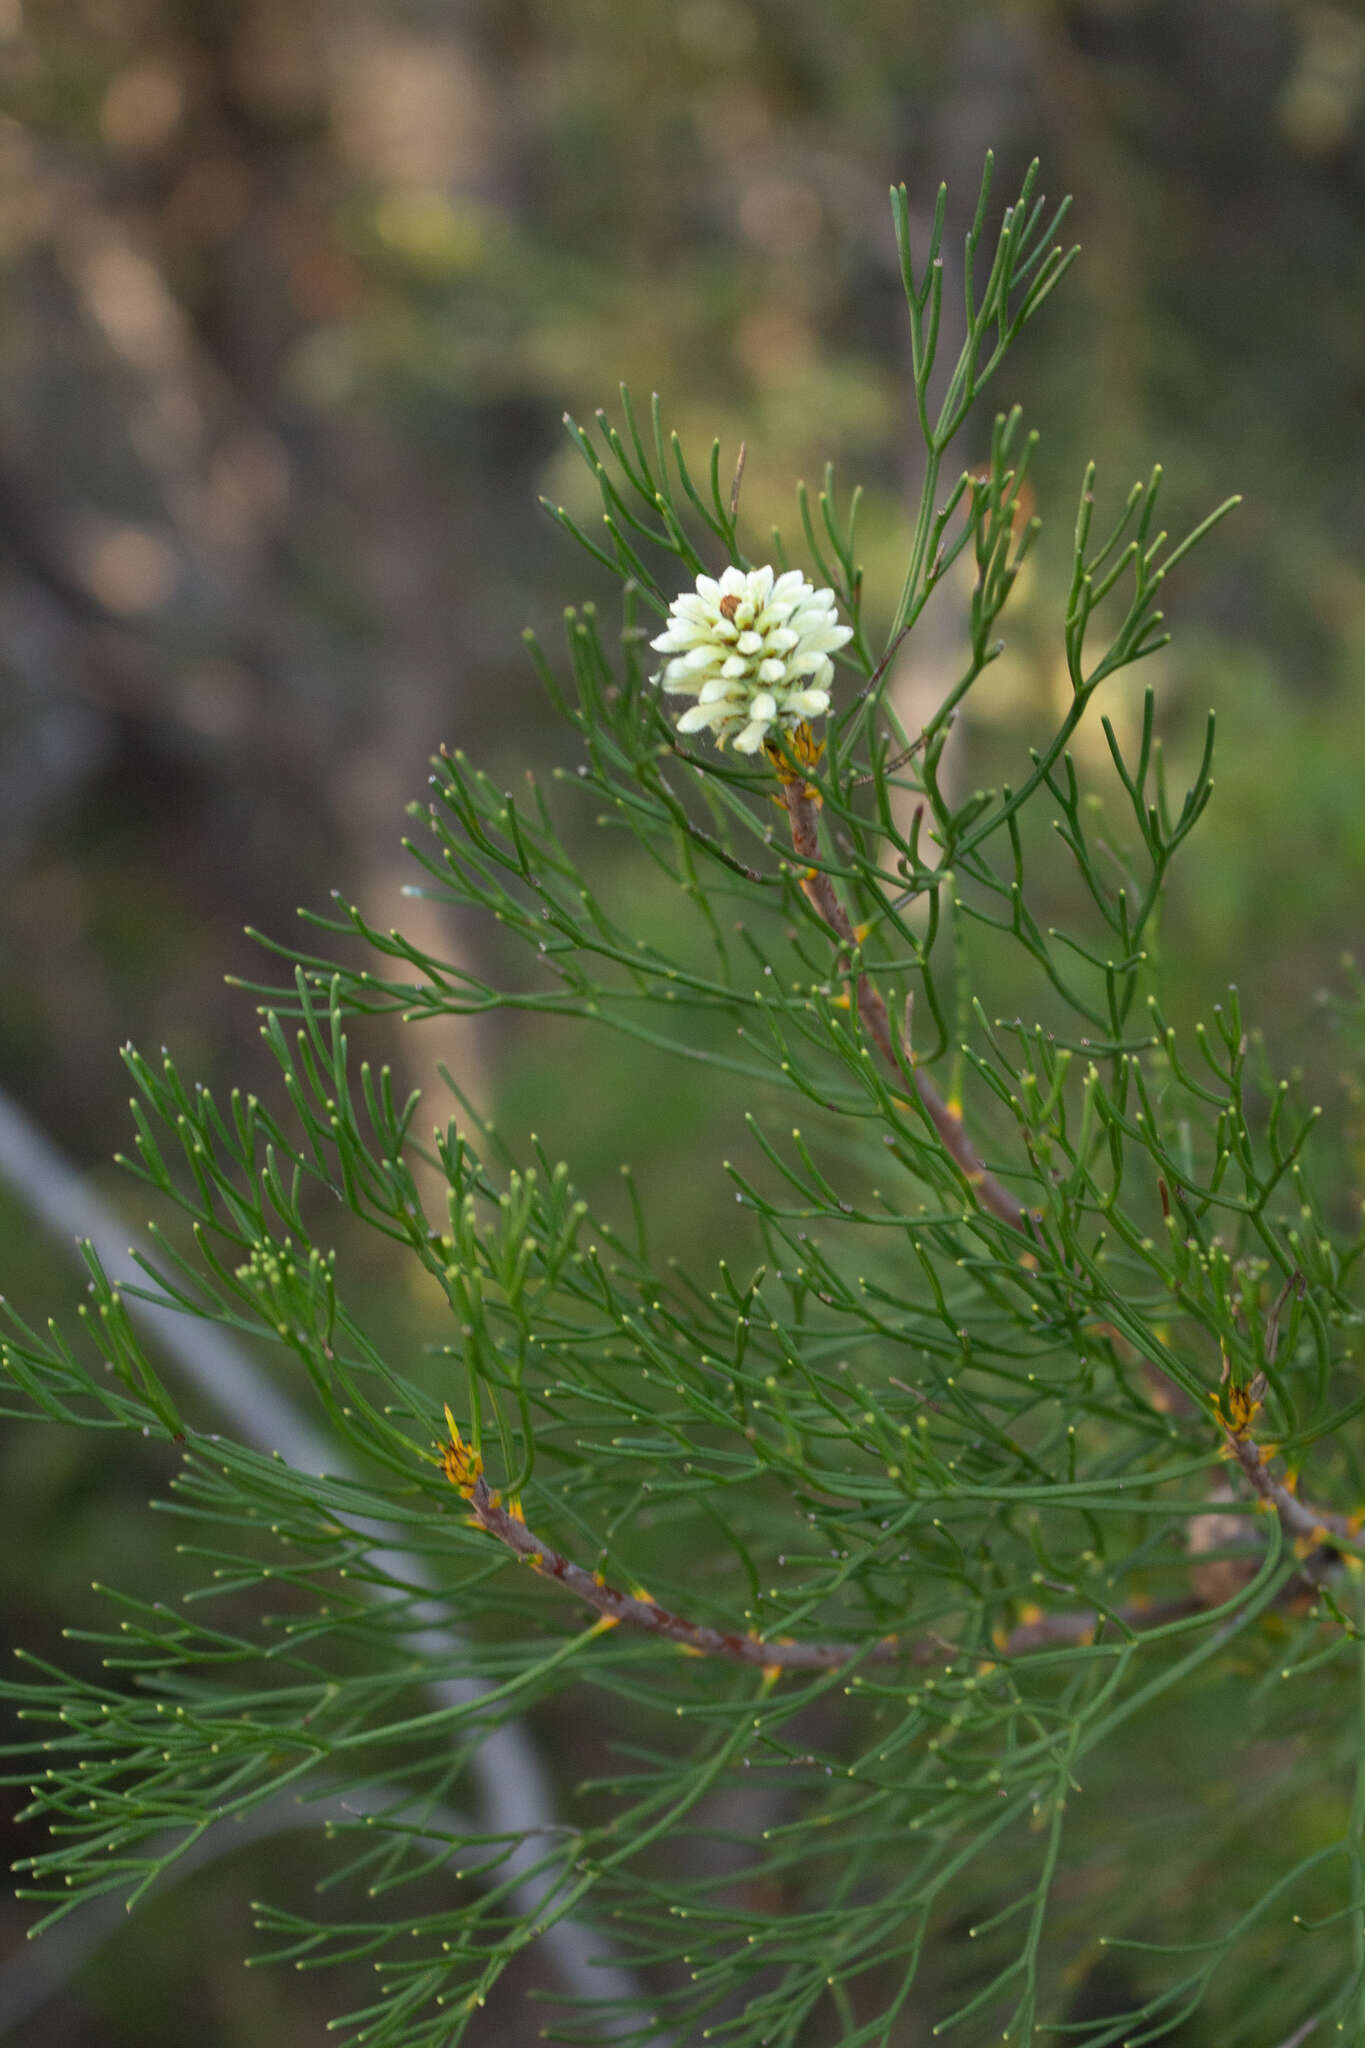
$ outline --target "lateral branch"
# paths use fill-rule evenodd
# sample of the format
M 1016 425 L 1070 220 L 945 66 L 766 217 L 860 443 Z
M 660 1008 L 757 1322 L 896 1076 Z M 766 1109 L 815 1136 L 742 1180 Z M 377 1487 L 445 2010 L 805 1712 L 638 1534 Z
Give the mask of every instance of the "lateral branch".
M 471 1523 L 496 1539 L 538 1575 L 565 1588 L 599 1616 L 600 1629 L 623 1625 L 667 1639 L 691 1655 L 722 1657 L 769 1673 L 834 1671 L 851 1665 L 903 1662 L 918 1666 L 943 1665 L 968 1654 L 1000 1662 L 1041 1650 L 1091 1644 L 1108 1621 L 1132 1635 L 1202 1611 L 1204 1603 L 1191 1596 L 1160 1602 L 1135 1602 L 1109 1613 L 1090 1608 L 1052 1614 L 1030 1604 L 1010 1630 L 999 1630 L 989 1649 L 967 1651 L 939 1636 L 887 1635 L 869 1643 L 802 1641 L 724 1630 L 688 1619 L 661 1605 L 640 1587 L 626 1593 L 564 1555 L 528 1526 L 519 1501 L 505 1500 L 486 1483 L 479 1454 L 465 1442 L 447 1406 L 448 1440 L 439 1446 L 446 1477 L 468 1503 Z
M 795 773 L 787 761 L 774 753 L 791 827 L 793 848 L 806 870 L 800 881 L 805 895 L 844 946 L 843 971 L 853 977 L 857 1010 L 871 1039 L 896 1075 L 906 1080 L 945 1147 L 985 1208 L 1023 1235 L 1032 1237 L 1029 1213 L 1005 1185 L 985 1166 L 962 1121 L 925 1074 L 915 1066 L 912 1052 L 898 1047 L 884 998 L 864 972 L 853 972 L 852 957 L 859 945 L 852 923 L 829 874 L 816 864 L 821 860 L 818 791 Z

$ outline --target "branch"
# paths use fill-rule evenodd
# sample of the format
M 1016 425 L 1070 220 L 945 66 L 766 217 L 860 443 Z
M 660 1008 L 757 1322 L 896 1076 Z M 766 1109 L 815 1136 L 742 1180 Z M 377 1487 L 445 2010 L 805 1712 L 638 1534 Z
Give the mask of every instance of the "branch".
M 897 1047 L 885 1000 L 864 973 L 858 973 L 855 985 L 858 1011 L 871 1038 L 897 1075 L 908 1074 L 923 1110 L 985 1208 L 1023 1234 L 1032 1235 L 1030 1215 L 1007 1188 L 984 1166 L 962 1122 L 927 1077 L 914 1068 L 913 1057 Z M 1253 1383 L 1245 1410 L 1230 1414 L 1217 1410 L 1225 1444 L 1259 1498 L 1275 1509 L 1287 1538 L 1319 1548 L 1331 1536 L 1355 1543 L 1361 1533 L 1361 1517 L 1344 1515 L 1303 1502 L 1269 1470 L 1269 1455 L 1249 1438 L 1249 1428 L 1264 1391 L 1264 1380 Z M 777 760 L 795 851 L 804 863 L 820 861 L 819 793 L 781 759 Z M 857 940 L 852 923 L 827 871 L 810 864 L 801 881 L 805 894 L 845 946 L 844 971 L 849 971 Z M 1279 1315 L 1292 1281 L 1274 1307 L 1267 1333 L 1268 1355 L 1273 1359 L 1278 1336 Z
M 1299 1499 L 1291 1483 L 1276 1478 L 1270 1468 L 1275 1454 L 1274 1446 L 1257 1444 L 1250 1433 L 1268 1390 L 1268 1375 L 1262 1370 L 1244 1387 L 1228 1384 L 1211 1398 L 1226 1450 L 1261 1501 L 1275 1510 L 1287 1539 L 1316 1549 L 1335 1537 L 1355 1547 L 1363 1527 L 1361 1514 L 1346 1516 Z M 1305 1283 L 1301 1270 L 1293 1270 L 1267 1314 L 1265 1329 L 1265 1353 L 1268 1364 L 1273 1364 L 1278 1350 L 1281 1314 L 1291 1295 L 1302 1296 Z M 1223 1382 L 1229 1381 L 1229 1366 L 1225 1356 Z
M 65 1918 L 0 1964 L 0 2041 L 9 2037 L 63 1989 L 104 1943 L 128 1924 L 125 1903 L 114 1893 L 87 1902 L 78 1916 Z M 178 1882 L 251 1844 L 289 1832 L 332 1827 L 365 1815 L 380 1820 L 393 1809 L 395 1787 L 383 1792 L 349 1784 L 329 1797 L 305 1801 L 293 1794 L 280 1796 L 229 1824 L 210 1829 L 178 1853 L 175 1864 Z M 422 1832 L 450 1837 L 452 1856 L 459 1854 L 478 1830 L 472 1818 L 446 1807 L 422 1805 Z M 144 1851 L 151 1856 L 174 1850 L 180 1831 L 144 1841 Z M 465 1874 L 478 1876 L 477 1866 L 471 1866 Z
M 599 1629 L 625 1625 L 672 1641 L 689 1654 L 720 1657 L 755 1667 L 772 1677 L 788 1672 L 836 1671 L 852 1664 L 907 1662 L 920 1666 L 944 1664 L 971 1653 L 939 1636 L 886 1635 L 869 1643 L 805 1642 L 723 1630 L 685 1618 L 659 1604 L 640 1588 L 627 1594 L 565 1556 L 529 1527 L 518 1500 L 505 1501 L 486 1484 L 480 1455 L 465 1442 L 447 1406 L 448 1439 L 440 1445 L 441 1463 L 448 1479 L 470 1506 L 472 1523 L 496 1539 L 538 1575 L 567 1589 L 600 1616 Z M 1190 1596 L 1162 1603 L 1136 1602 L 1109 1615 L 1094 1608 L 1051 1614 L 1032 1606 L 982 1654 L 995 1663 L 1044 1649 L 1093 1644 L 1108 1619 L 1135 1634 L 1206 1610 L 1204 1602 Z
M 278 1454 L 295 1469 L 344 1475 L 349 1467 L 333 1442 L 313 1430 L 239 1346 L 211 1326 L 128 1292 L 123 1298 L 129 1314 L 177 1365 L 194 1387 L 228 1417 L 243 1441 Z M 152 1263 L 151 1247 L 130 1243 L 130 1232 L 36 1126 L 0 1090 L 0 1181 L 57 1237 L 90 1241 L 110 1278 L 144 1283 L 146 1275 L 133 1264 L 138 1251 Z M 512 1896 L 517 1914 L 534 1924 L 554 1875 L 528 1869 L 543 1853 L 535 1839 L 558 1827 L 551 1784 L 539 1754 L 519 1725 L 504 1722 L 487 1730 L 471 1753 L 470 1766 L 479 1789 L 479 1832 L 508 1838 L 513 1845 L 493 1880 L 500 1886 L 523 1870 Z M 607 1938 L 568 1918 L 553 1921 L 541 1936 L 565 1985 L 577 1998 L 627 2001 L 639 1995 L 634 1981 L 613 1959 Z M 461 1644 L 442 1603 L 435 1598 L 421 1613 L 425 1625 L 403 1631 L 401 1640 L 418 1663 L 447 1662 Z M 375 1526 L 374 1583 L 358 1572 L 353 1583 L 378 1600 L 384 1598 L 386 1581 L 419 1582 L 427 1576 L 419 1559 L 382 1541 L 390 1533 Z M 428 1680 L 428 1690 L 443 1706 L 466 1706 L 490 1688 L 476 1679 Z
M 898 1050 L 883 996 L 861 971 L 854 982 L 858 1012 L 871 1038 L 897 1077 L 907 1077 L 926 1116 L 983 1206 L 1018 1232 L 1032 1238 L 1031 1217 L 1008 1188 L 986 1168 L 960 1119 L 927 1076 L 914 1067 L 913 1057 Z M 794 852 L 807 867 L 801 881 L 805 894 L 845 947 L 844 972 L 849 972 L 857 940 L 852 923 L 828 873 L 814 864 L 821 860 L 818 793 L 800 777 L 792 777 L 787 763 L 780 761 L 784 799 L 790 819 Z
M 1288 1483 L 1275 1477 L 1269 1466 L 1275 1454 L 1273 1446 L 1260 1446 L 1246 1432 L 1223 1426 L 1223 1442 L 1257 1496 L 1276 1512 L 1287 1538 L 1319 1546 L 1334 1538 L 1356 1545 L 1361 1534 L 1361 1516 L 1348 1516 L 1299 1499 Z

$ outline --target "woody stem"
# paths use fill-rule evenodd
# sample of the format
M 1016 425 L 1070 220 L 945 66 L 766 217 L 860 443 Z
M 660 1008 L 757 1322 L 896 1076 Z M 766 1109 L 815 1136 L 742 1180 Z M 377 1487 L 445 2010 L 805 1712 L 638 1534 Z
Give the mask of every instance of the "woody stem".
M 947 1103 L 928 1076 L 914 1067 L 913 1060 L 898 1048 L 884 998 L 864 972 L 854 974 L 855 1000 L 862 1023 L 882 1056 L 898 1077 L 908 1080 L 922 1110 L 983 1207 L 1024 1236 L 1032 1235 L 1028 1213 L 1005 1185 L 984 1164 L 961 1119 Z M 806 896 L 845 947 L 844 970 L 849 973 L 857 941 L 850 918 L 829 874 L 816 864 L 821 860 L 818 799 L 801 779 L 783 780 L 783 790 L 796 856 L 807 867 L 801 883 Z
M 693 1654 L 723 1657 L 770 1672 L 832 1671 L 853 1663 L 907 1662 L 917 1666 L 938 1665 L 967 1654 L 941 1637 L 885 1636 L 869 1643 L 773 1640 L 692 1622 L 641 1593 L 625 1593 L 566 1557 L 528 1527 L 523 1518 L 503 1504 L 480 1474 L 461 1488 L 478 1526 L 505 1546 L 539 1575 L 566 1588 L 610 1625 L 621 1624 L 664 1637 Z M 995 1661 L 1043 1649 L 1090 1642 L 1109 1618 L 1092 1609 L 1056 1614 L 1033 1613 L 982 1654 Z M 1123 1627 L 1138 1632 L 1200 1611 L 1201 1603 L 1193 1598 L 1120 1610 L 1113 1618 Z

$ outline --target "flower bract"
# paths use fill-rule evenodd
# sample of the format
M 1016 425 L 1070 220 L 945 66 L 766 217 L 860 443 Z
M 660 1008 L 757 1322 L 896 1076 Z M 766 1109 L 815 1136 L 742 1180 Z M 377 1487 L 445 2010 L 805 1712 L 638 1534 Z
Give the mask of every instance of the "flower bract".
M 774 727 L 788 731 L 828 711 L 833 671 L 831 656 L 852 638 L 852 629 L 839 622 L 832 590 L 813 588 L 796 569 L 778 576 L 770 565 L 746 572 L 732 565 L 717 580 L 705 575 L 671 603 L 667 629 L 650 643 L 654 649 L 669 656 L 658 677 L 665 691 L 694 697 L 697 701 L 677 720 L 680 734 L 709 729 L 720 746 L 729 740 L 738 752 L 758 753 Z

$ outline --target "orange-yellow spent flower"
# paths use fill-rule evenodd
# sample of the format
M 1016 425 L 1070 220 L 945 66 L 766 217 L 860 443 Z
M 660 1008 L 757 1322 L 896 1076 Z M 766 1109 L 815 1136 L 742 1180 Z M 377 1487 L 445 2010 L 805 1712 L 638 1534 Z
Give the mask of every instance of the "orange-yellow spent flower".
M 482 1472 L 482 1459 L 463 1439 L 447 1404 L 444 1411 L 449 1433 L 448 1441 L 441 1446 L 443 1471 L 449 1482 L 468 1498 L 471 1493 Z

